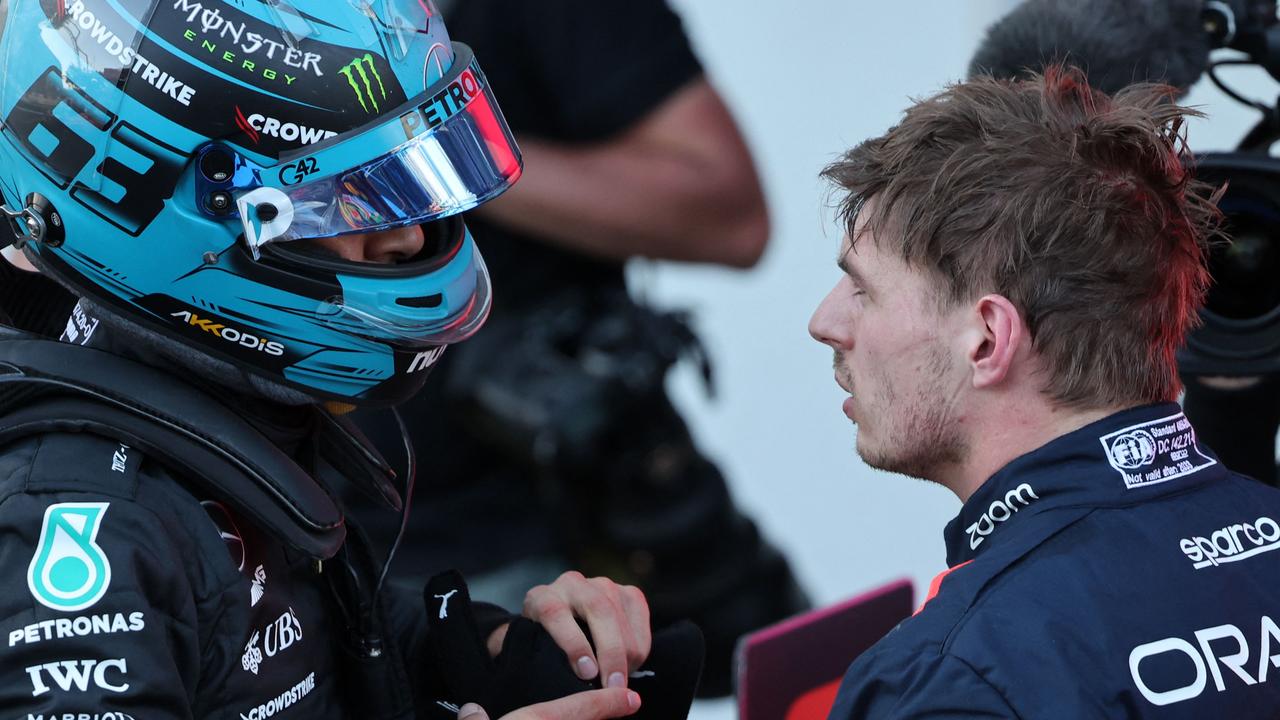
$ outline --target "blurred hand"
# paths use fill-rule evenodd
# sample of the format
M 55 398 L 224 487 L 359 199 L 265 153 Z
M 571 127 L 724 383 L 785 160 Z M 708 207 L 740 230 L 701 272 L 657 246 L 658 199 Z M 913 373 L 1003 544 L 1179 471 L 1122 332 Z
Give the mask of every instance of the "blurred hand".
M 535 587 L 526 594 L 523 611 L 524 616 L 542 625 L 569 658 L 576 675 L 585 681 L 601 677 L 605 688 L 625 688 L 630 671 L 639 668 L 648 657 L 651 647 L 650 611 L 643 593 L 637 587 L 620 585 L 606 578 L 586 578 L 575 570 L 562 574 L 553 584 Z M 591 636 L 590 642 L 577 620 L 585 621 Z
M 602 720 L 625 717 L 633 714 L 639 709 L 641 702 L 639 695 L 634 692 L 617 688 L 611 688 L 574 694 L 557 700 L 520 709 L 503 716 L 500 720 Z M 459 720 L 490 720 L 488 714 L 479 705 L 469 704 L 461 708 L 458 716 Z

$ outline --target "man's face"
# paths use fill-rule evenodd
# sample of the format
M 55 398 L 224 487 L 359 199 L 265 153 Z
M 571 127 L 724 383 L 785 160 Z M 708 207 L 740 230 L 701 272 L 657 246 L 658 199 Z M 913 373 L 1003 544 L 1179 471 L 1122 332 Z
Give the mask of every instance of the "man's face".
M 367 233 L 346 235 L 312 240 L 308 242 L 350 262 L 389 264 L 405 261 L 417 255 L 423 249 L 424 239 L 422 228 L 416 225 Z
M 851 395 L 843 404 L 844 413 L 858 426 L 857 451 L 868 465 L 884 470 L 934 480 L 939 471 L 964 459 L 968 448 L 962 431 L 960 402 L 969 383 L 957 337 L 959 311 L 941 310 L 934 280 L 926 273 L 909 266 L 898 256 L 880 251 L 874 235 L 859 222 L 857 243 L 843 237 L 838 262 L 843 275 L 816 310 L 809 324 L 810 335 L 833 349 L 836 382 Z

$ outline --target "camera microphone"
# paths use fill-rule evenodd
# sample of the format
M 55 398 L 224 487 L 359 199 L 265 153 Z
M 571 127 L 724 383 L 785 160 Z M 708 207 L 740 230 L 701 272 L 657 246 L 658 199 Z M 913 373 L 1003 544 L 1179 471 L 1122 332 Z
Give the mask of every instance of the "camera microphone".
M 1215 43 L 1206 26 L 1206 0 L 1027 0 L 990 27 L 969 66 L 969 76 L 988 74 L 1008 80 L 1058 62 L 1082 68 L 1092 86 L 1109 94 L 1136 82 L 1161 82 L 1186 91 L 1208 67 L 1210 51 Z

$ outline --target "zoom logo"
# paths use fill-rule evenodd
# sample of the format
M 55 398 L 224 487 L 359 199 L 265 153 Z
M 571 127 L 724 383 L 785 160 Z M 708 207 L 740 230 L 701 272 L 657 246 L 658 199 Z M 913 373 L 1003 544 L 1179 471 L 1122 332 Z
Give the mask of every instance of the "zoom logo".
M 975 549 L 995 530 L 996 526 L 1012 517 L 1019 509 L 1028 505 L 1034 500 L 1039 499 L 1032 487 L 1028 483 L 1024 483 L 1006 493 L 1003 499 L 994 501 L 978 520 L 966 528 L 969 535 L 971 549 Z

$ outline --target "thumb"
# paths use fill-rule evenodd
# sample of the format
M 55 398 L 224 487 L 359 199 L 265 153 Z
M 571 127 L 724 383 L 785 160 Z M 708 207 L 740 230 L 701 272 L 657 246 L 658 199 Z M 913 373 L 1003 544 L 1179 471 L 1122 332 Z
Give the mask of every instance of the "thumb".
M 552 701 L 520 709 L 504 716 L 499 720 L 604 720 L 629 716 L 635 713 L 641 706 L 640 696 L 633 691 L 622 688 L 609 688 L 578 693 Z M 487 715 L 473 716 L 475 720 L 487 720 Z M 472 716 L 465 719 L 472 720 Z
M 473 703 L 469 703 L 461 707 L 458 714 L 458 720 L 490 720 L 487 712 L 481 707 Z

